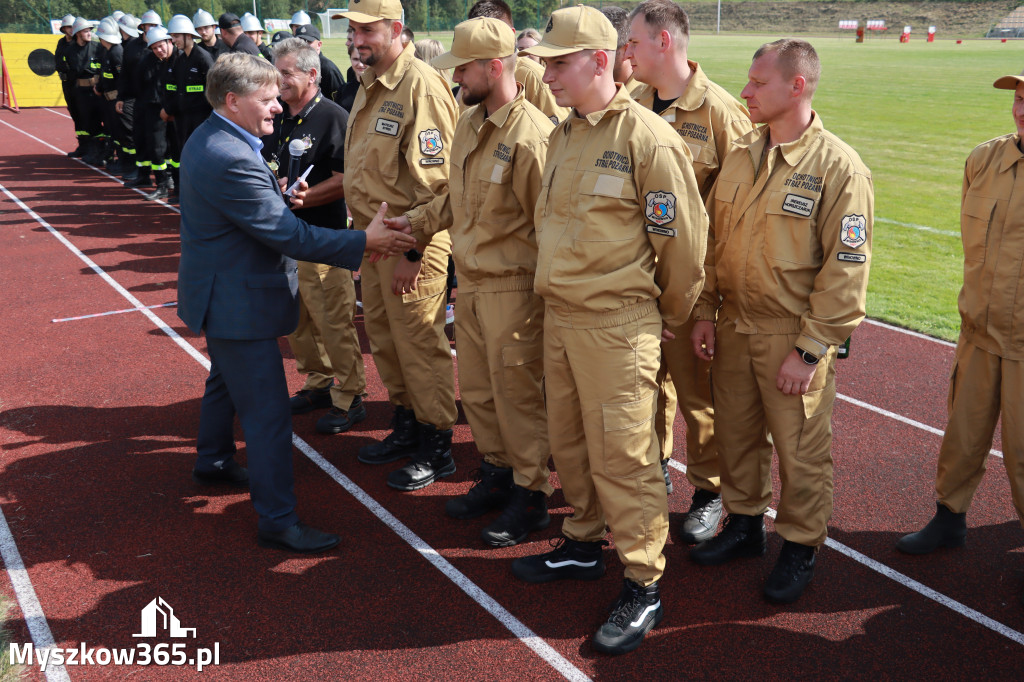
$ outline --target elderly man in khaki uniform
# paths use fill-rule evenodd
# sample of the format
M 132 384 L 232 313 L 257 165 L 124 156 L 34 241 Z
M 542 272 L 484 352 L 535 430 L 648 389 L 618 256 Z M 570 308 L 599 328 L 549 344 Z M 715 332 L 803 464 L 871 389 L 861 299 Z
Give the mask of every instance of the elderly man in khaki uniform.
M 456 106 L 448 85 L 436 70 L 415 57 L 412 45 L 401 46 L 402 8 L 400 0 L 363 0 L 341 15 L 348 19 L 354 48 L 367 67 L 349 117 L 346 138 L 344 192 L 356 228 L 364 230 L 383 201 L 388 203 L 387 217 L 395 217 L 428 202 L 447 189 L 452 138 L 456 119 Z M 373 465 L 412 456 L 412 462 L 388 476 L 387 485 L 403 491 L 419 489 L 456 472 L 451 453 L 452 427 L 457 417 L 454 393 L 454 375 L 449 342 L 444 332 L 447 267 L 452 242 L 445 231 L 434 236 L 423 250 L 412 249 L 400 258 L 362 264 L 362 287 L 365 325 L 375 363 L 395 411 L 393 431 L 381 442 L 360 448 L 358 460 Z
M 826 538 L 832 507 L 831 413 L 835 396 L 834 365 L 837 348 L 864 318 L 873 216 L 873 191 L 870 173 L 855 151 L 825 129 L 811 102 L 820 74 L 820 62 L 811 44 L 801 40 L 780 40 L 762 46 L 754 56 L 742 97 L 746 100 L 753 122 L 767 124 L 736 140 L 724 161 L 708 202 L 711 220 L 705 288 L 694 314 L 693 349 L 706 360 L 712 360 L 716 422 L 726 428 L 715 429 L 722 475 L 722 497 L 729 516 L 722 533 L 691 550 L 690 557 L 699 564 L 718 565 L 739 557 L 763 555 L 767 550 L 763 515 L 772 500 L 771 466 L 772 442 L 778 453 L 781 491 L 775 530 L 786 540 L 777 562 L 764 587 L 765 598 L 782 604 L 797 600 L 812 577 L 817 550 Z
M 671 125 L 691 151 L 695 176 L 702 198 L 706 201 L 731 142 L 754 129 L 746 109 L 722 87 L 709 80 L 698 63 L 688 60 L 689 23 L 686 11 L 670 0 L 648 0 L 635 7 L 630 15 L 627 54 L 634 66 L 634 75 L 643 85 L 632 94 L 639 103 L 653 110 Z M 678 403 L 686 425 L 686 477 L 695 489 L 687 516 L 677 531 L 681 540 L 692 545 L 709 539 L 716 533 L 722 514 L 720 475 L 714 432 L 714 409 L 712 403 L 710 362 L 699 358 L 693 352 L 690 340 L 693 324 L 692 319 L 680 327 L 669 330 L 675 338 L 663 343 L 659 382 L 659 395 L 656 428 L 660 443 L 663 470 L 668 490 L 672 492 L 668 466 L 673 450 L 673 427 Z
M 540 110 L 526 101 L 523 86 L 515 81 L 515 35 L 501 20 L 479 17 L 456 25 L 452 50 L 431 60 L 432 67 L 451 70 L 470 109 L 459 119 L 452 147 L 449 191 L 391 222 L 395 227 L 411 227 L 413 236 L 423 243 L 448 228 L 460 281 L 455 320 L 460 365 L 459 380 L 463 406 L 483 460 L 476 484 L 464 495 L 448 501 L 445 512 L 455 518 L 472 520 L 495 508 L 505 508 L 501 516 L 481 531 L 484 542 L 492 546 L 511 546 L 524 540 L 529 532 L 548 527 L 547 498 L 553 490 L 549 482 L 547 428 L 543 389 L 543 301 L 533 290 L 537 258 L 534 212 L 538 199 L 549 135 L 554 126 Z
M 996 80 L 993 87 L 1014 91 L 1012 113 L 1017 133 L 1004 135 L 977 146 L 967 159 L 962 190 L 961 228 L 964 252 L 964 282 L 957 302 L 962 322 L 955 362 L 950 380 L 948 425 L 939 452 L 936 485 L 937 513 L 923 530 L 900 538 L 896 548 L 911 554 L 925 554 L 942 547 L 963 547 L 966 536 L 966 513 L 984 473 L 996 425 L 1001 413 L 1004 460 L 1016 512 L 1024 525 L 1024 325 L 1024 278 L 1020 277 L 1024 253 L 1024 72 Z
M 579 6 L 553 12 L 541 43 L 524 51 L 545 59 L 545 79 L 560 104 L 574 106 L 574 113 L 552 132 L 536 216 L 539 253 L 535 289 L 545 299 L 544 362 L 550 445 L 566 500 L 575 508 L 562 525 L 563 540 L 552 552 L 513 561 L 513 573 L 525 582 L 600 578 L 605 570 L 602 552 L 607 526 L 625 570 L 625 585 L 609 617 L 592 639 L 596 650 L 617 655 L 635 649 L 663 616 L 658 583 L 666 566 L 662 551 L 668 532 L 667 500 L 653 424 L 657 398 L 657 374 L 662 326 L 679 326 L 686 320 L 702 286 L 707 222 L 686 146 L 666 122 L 631 99 L 612 74 L 618 35 L 608 20 L 595 8 Z
M 525 99 L 539 109 L 555 124 L 566 118 L 570 111 L 568 107 L 559 106 L 549 88 L 543 81 L 543 68 L 534 60 L 525 58 L 516 60 L 515 69 L 515 80 L 523 85 Z M 511 8 L 502 0 L 479 0 L 470 9 L 466 18 L 470 19 L 483 17 L 496 19 L 506 24 L 512 32 L 515 40 L 515 31 Z M 464 111 L 468 106 L 464 101 L 460 90 L 458 98 L 460 111 Z

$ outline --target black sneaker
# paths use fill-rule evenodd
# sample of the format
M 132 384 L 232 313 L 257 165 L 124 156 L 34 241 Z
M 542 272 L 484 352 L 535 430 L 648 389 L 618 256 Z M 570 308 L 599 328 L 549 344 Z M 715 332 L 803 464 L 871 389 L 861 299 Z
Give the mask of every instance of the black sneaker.
M 418 429 L 414 411 L 397 405 L 392 421 L 392 431 L 381 441 L 361 447 L 358 452 L 358 461 L 367 464 L 376 464 L 389 463 L 405 457 L 410 457 L 415 453 L 419 444 Z
M 298 391 L 290 398 L 291 412 L 293 415 L 307 413 L 317 409 L 329 408 L 333 405 L 331 397 L 331 386 L 318 389 L 303 389 Z
M 597 632 L 592 641 L 593 646 L 597 651 L 613 655 L 618 655 L 632 651 L 639 647 L 647 633 L 660 623 L 663 617 L 663 610 L 657 581 L 646 588 L 626 578 L 623 589 L 607 621 Z
M 532 491 L 526 488 L 516 485 L 511 500 L 497 520 L 483 529 L 482 538 L 485 543 L 494 547 L 504 547 L 516 545 L 524 540 L 530 532 L 541 530 L 549 527 L 550 519 L 547 508 L 547 497 L 543 490 Z
M 667 494 L 670 495 L 674 492 L 674 487 L 670 475 L 669 459 L 663 459 L 661 462 L 662 471 L 666 487 Z
M 816 548 L 788 541 L 785 541 L 776 564 L 764 585 L 764 596 L 771 602 L 781 604 L 788 604 L 797 600 L 812 579 L 816 562 Z
M 495 466 L 484 461 L 479 468 L 473 472 L 472 477 L 476 482 L 466 494 L 448 500 L 445 505 L 445 512 L 450 517 L 464 520 L 477 518 L 493 509 L 504 508 L 511 498 L 514 486 L 512 469 Z
M 735 514 L 729 514 L 724 527 L 716 537 L 701 543 L 691 550 L 689 556 L 696 563 L 709 566 L 720 565 L 737 558 L 763 556 L 767 549 L 767 538 L 762 514 L 754 516 Z
M 424 488 L 438 479 L 452 475 L 456 472 L 456 466 L 451 454 L 451 442 L 453 433 L 451 429 L 440 430 L 430 424 L 419 424 L 419 446 L 413 457 L 413 461 L 402 468 L 388 475 L 386 482 L 390 487 L 403 491 L 411 491 Z
M 242 488 L 249 488 L 249 479 L 247 469 L 238 464 L 233 458 L 223 462 L 216 468 L 204 470 L 194 469 L 192 473 L 192 480 L 198 484 L 204 486 L 223 485 Z
M 723 513 L 721 495 L 699 488 L 695 490 L 689 510 L 679 532 L 679 537 L 685 544 L 696 544 L 709 540 L 715 536 Z
M 552 541 L 553 550 L 543 554 L 524 557 L 514 560 L 511 567 L 514 575 L 521 580 L 532 583 L 543 583 L 561 579 L 592 580 L 600 579 L 606 571 L 602 548 L 609 543 L 604 540 L 593 542 L 583 542 L 561 537 Z
M 366 409 L 362 402 L 362 397 L 357 395 L 353 400 L 348 410 L 342 410 L 333 406 L 327 413 L 317 421 L 315 428 L 317 432 L 325 434 L 337 434 L 345 432 L 352 428 L 355 424 L 364 420 L 367 415 Z

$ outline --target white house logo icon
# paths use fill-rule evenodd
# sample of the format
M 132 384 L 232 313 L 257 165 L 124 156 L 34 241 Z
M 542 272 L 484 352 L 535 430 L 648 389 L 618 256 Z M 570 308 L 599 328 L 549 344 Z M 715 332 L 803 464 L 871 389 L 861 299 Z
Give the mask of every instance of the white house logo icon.
M 196 628 L 182 628 L 178 618 L 174 615 L 173 608 L 164 600 L 158 596 L 143 608 L 141 612 L 141 632 L 132 637 L 156 637 L 159 629 L 166 632 L 171 638 L 196 637 Z

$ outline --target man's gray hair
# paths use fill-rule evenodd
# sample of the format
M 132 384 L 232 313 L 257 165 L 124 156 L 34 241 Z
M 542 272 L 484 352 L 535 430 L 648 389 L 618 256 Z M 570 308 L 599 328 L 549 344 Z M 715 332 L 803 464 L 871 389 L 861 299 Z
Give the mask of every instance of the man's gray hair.
M 207 74 L 206 98 L 214 109 L 223 108 L 228 92 L 233 93 L 237 96 L 246 96 L 264 87 L 272 85 L 280 85 L 280 72 L 264 58 L 242 53 L 230 53 L 221 56 Z
M 316 76 L 315 82 L 318 86 L 321 81 L 321 64 L 319 55 L 310 43 L 300 38 L 287 38 L 274 45 L 273 52 L 275 60 L 288 56 L 295 55 L 295 67 L 304 73 L 316 70 Z

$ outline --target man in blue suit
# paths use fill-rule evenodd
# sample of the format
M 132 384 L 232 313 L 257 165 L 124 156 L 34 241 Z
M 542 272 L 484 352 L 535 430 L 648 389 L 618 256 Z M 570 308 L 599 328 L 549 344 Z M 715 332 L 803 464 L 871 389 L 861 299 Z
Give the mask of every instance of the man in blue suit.
M 273 116 L 279 112 L 279 72 L 265 60 L 241 53 L 223 56 L 208 73 L 206 94 L 215 112 L 190 137 L 181 156 L 181 253 L 178 288 L 178 314 L 193 332 L 206 332 L 211 365 L 201 409 L 194 478 L 199 484 L 248 486 L 259 520 L 259 544 L 299 552 L 321 552 L 337 545 L 340 538 L 299 523 L 293 486 L 291 410 L 278 338 L 295 330 L 298 320 L 296 259 L 357 269 L 365 250 L 396 256 L 415 246 L 411 237 L 383 226 L 384 204 L 367 232 L 314 227 L 297 218 L 284 201 L 278 182 L 260 154 L 260 137 L 273 132 Z M 233 423 L 236 412 L 245 432 L 249 471 L 236 463 Z M 302 192 L 292 203 L 301 203 Z

